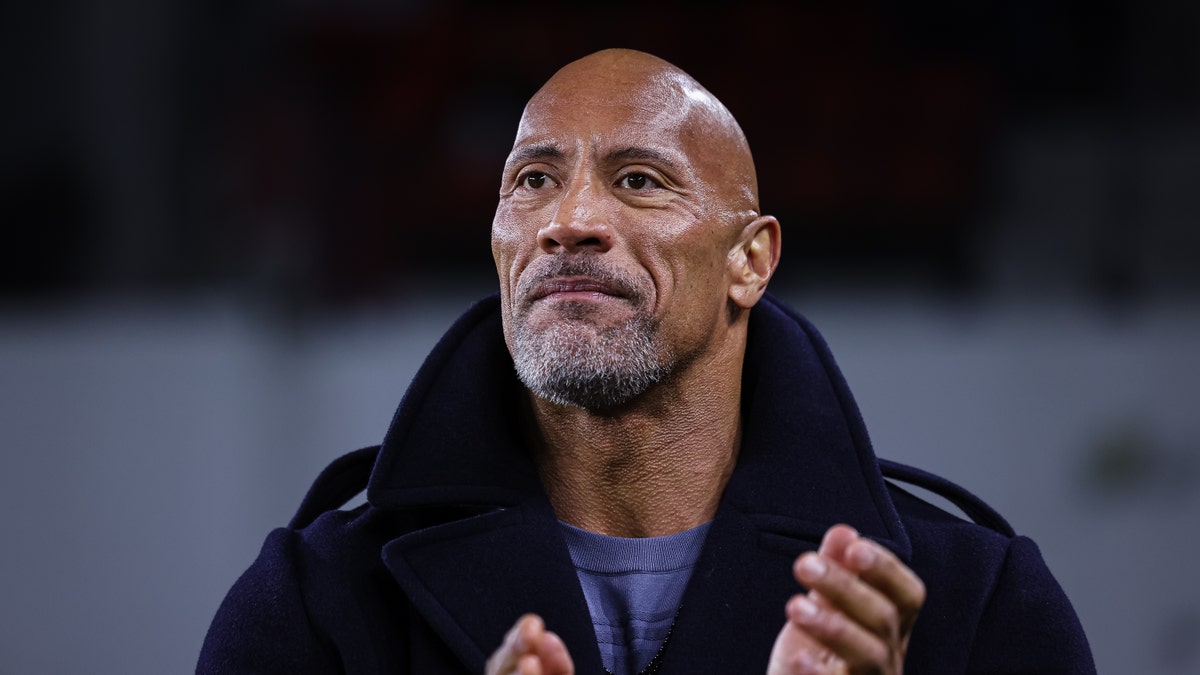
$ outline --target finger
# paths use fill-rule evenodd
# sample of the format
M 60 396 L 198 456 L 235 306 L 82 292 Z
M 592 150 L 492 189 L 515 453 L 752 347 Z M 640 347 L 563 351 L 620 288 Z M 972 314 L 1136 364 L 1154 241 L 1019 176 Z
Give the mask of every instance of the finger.
M 546 631 L 542 638 L 538 651 L 544 675 L 572 675 L 575 671 L 570 654 L 561 638 L 554 632 Z
M 843 667 L 851 671 L 866 669 L 870 672 L 878 672 L 879 668 L 894 661 L 892 643 L 871 632 L 841 612 L 821 607 L 804 595 L 796 595 L 787 604 L 787 615 L 790 622 L 817 641 L 823 649 L 814 652 L 822 669 L 815 672 L 836 672 L 836 668 Z M 831 660 L 830 655 L 837 657 Z
M 532 646 L 539 644 L 544 632 L 544 625 L 539 615 L 527 614 L 520 618 L 506 634 L 500 646 L 488 660 L 486 668 L 487 675 L 505 675 L 515 672 L 525 675 L 535 671 L 530 671 L 526 665 L 523 669 L 520 664 L 524 657 L 534 653 Z
M 818 552 L 840 563 L 844 562 L 845 551 L 848 546 L 860 539 L 860 535 L 854 528 L 844 524 L 838 524 L 829 528 L 824 535 Z
M 499 675 L 513 670 L 513 661 L 516 657 L 514 647 L 519 626 L 519 622 L 507 631 L 500 645 L 486 661 L 486 675 Z
M 774 644 L 770 657 L 767 675 L 800 675 L 830 673 L 845 673 L 845 662 L 818 641 L 797 624 L 790 620 L 785 622 Z M 836 670 L 839 664 L 844 670 Z
M 545 631 L 544 623 L 540 616 L 533 614 L 526 614 L 519 619 L 517 625 L 517 638 L 514 646 L 526 653 L 536 652 L 536 647 L 540 642 Z
M 845 551 L 849 545 L 861 537 L 856 530 L 847 524 L 837 524 L 828 528 L 823 537 L 817 552 L 840 563 L 844 561 Z M 809 598 L 823 607 L 830 607 L 817 591 L 810 590 Z
M 901 630 L 904 634 L 909 630 L 926 598 L 926 587 L 919 577 L 890 551 L 874 542 L 860 538 L 847 547 L 845 564 L 847 568 L 884 595 L 896 606 L 900 619 Z
M 543 675 L 541 662 L 537 655 L 527 654 L 520 657 L 517 662 L 517 666 L 514 672 L 518 675 Z
M 841 614 L 884 640 L 892 640 L 900 636 L 900 621 L 898 608 L 888 597 L 852 572 L 836 562 L 816 553 L 808 552 L 797 559 L 794 569 L 797 579 L 815 593 L 815 597 L 805 597 L 805 602 L 825 612 Z

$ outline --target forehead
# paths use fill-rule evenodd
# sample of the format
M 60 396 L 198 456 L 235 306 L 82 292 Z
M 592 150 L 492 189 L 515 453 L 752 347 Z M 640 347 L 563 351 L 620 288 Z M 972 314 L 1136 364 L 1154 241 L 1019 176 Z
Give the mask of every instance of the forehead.
M 561 82 L 551 81 L 528 103 L 519 126 L 513 151 L 532 145 L 559 147 L 561 152 L 568 153 L 587 148 L 592 150 L 633 146 L 655 149 L 662 154 L 676 155 L 675 159 L 686 159 L 697 131 L 698 114 L 710 95 L 696 87 L 690 87 L 678 78 L 664 75 L 647 80 L 627 81 L 617 78 L 574 78 Z

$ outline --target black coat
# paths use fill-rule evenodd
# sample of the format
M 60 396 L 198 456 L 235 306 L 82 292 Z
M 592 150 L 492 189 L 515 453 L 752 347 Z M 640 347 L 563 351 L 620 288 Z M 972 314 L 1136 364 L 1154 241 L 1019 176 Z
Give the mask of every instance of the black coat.
M 497 299 L 480 302 L 461 318 L 434 349 L 404 397 L 377 457 L 371 448 L 336 461 L 318 480 L 291 526 L 271 532 L 259 557 L 232 588 L 213 621 L 200 658 L 198 673 L 482 673 L 486 658 L 521 613 L 536 612 L 565 640 L 581 675 L 603 672 L 589 614 L 557 522 L 521 438 L 526 403 L 501 336 Z M 739 457 L 685 594 L 661 673 L 764 673 L 773 642 L 784 622 L 784 603 L 800 589 L 790 569 L 798 553 L 816 548 L 826 528 L 843 521 L 887 547 L 914 569 L 927 585 L 927 600 L 914 629 L 907 662 L 907 673 L 1094 673 L 1087 642 L 1075 613 L 1031 540 L 1016 535 L 992 509 L 959 488 L 930 474 L 876 459 L 852 397 L 821 338 L 807 321 L 768 295 L 752 312 L 743 378 L 743 438 Z M 966 522 L 913 496 L 894 481 L 918 484 L 950 498 L 977 522 Z M 368 503 L 351 511 L 333 510 L 362 487 L 369 473 Z

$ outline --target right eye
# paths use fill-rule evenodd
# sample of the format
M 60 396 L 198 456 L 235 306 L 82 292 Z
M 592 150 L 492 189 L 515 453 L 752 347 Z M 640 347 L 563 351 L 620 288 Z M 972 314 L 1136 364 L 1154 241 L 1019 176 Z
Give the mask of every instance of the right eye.
M 536 190 L 548 187 L 556 187 L 556 183 L 548 175 L 543 172 L 537 171 L 530 171 L 520 176 L 518 182 L 519 186 Z

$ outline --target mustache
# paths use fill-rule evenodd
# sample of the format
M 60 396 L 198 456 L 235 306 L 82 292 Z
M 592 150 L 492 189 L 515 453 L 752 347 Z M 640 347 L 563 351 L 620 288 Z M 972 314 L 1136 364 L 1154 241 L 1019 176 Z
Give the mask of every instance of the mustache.
M 554 256 L 541 258 L 527 268 L 525 277 L 518 285 L 518 296 L 527 304 L 541 285 L 556 278 L 584 278 L 597 282 L 610 289 L 614 294 L 628 299 L 639 305 L 645 296 L 636 279 L 621 271 L 607 266 L 595 257 L 564 257 Z

